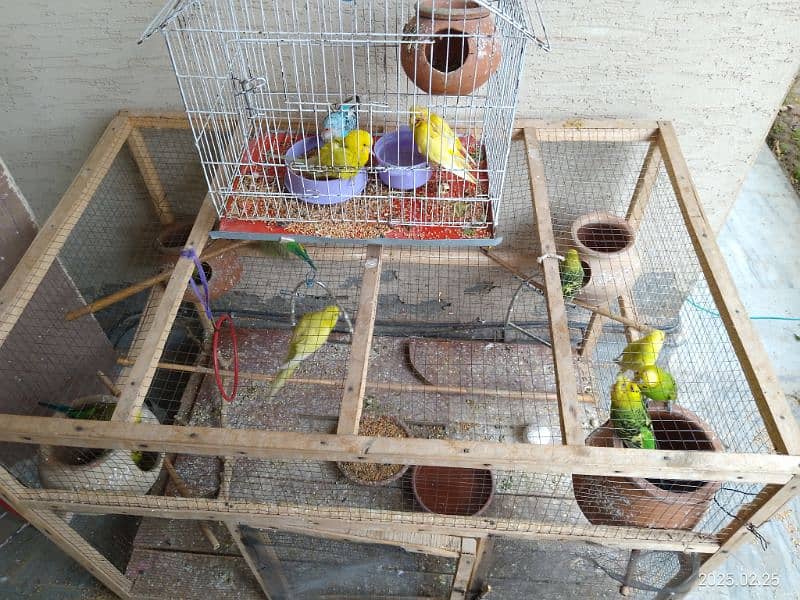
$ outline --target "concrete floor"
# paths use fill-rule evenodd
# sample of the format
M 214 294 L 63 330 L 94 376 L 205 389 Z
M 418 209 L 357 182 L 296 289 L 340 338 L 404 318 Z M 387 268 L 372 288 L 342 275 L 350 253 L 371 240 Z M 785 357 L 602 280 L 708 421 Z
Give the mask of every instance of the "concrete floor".
M 773 156 L 765 146 L 746 180 L 719 241 L 747 309 L 751 315 L 770 315 L 792 317 L 800 316 L 800 296 L 793 277 L 800 269 L 800 200 Z M 689 595 L 690 599 L 731 600 L 745 599 L 764 600 L 796 599 L 800 580 L 800 502 L 794 501 L 792 510 L 781 511 L 777 518 L 760 529 L 771 545 L 765 552 L 752 542 L 734 553 L 715 578 L 709 578 L 703 587 Z M 87 573 L 59 551 L 31 527 L 18 530 L 23 524 L 9 514 L 0 518 L 0 598 L 104 599 L 113 597 Z M 800 418 L 800 343 L 794 334 L 800 334 L 800 322 L 756 320 L 755 324 L 796 413 Z M 773 574 L 779 582 L 779 587 L 728 585 L 729 581 L 738 583 L 742 577 L 764 577 Z

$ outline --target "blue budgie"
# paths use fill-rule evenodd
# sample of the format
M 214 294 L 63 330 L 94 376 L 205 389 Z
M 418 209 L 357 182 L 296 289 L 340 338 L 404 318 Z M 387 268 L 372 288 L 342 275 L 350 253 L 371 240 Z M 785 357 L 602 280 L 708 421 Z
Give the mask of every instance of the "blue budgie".
M 322 140 L 329 141 L 334 138 L 338 139 L 343 138 L 352 131 L 358 129 L 358 106 L 360 103 L 359 95 L 356 95 L 335 106 L 332 110 L 325 118 L 322 125 Z

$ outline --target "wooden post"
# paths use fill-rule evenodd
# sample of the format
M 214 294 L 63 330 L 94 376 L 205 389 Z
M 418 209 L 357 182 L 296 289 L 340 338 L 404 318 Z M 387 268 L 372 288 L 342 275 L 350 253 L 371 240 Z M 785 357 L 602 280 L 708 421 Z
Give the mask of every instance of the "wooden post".
M 359 305 L 348 364 L 348 368 L 340 411 L 337 434 L 358 434 L 366 384 L 366 380 L 377 308 L 381 269 L 382 246 L 378 245 L 370 245 L 367 249 Z
M 268 600 L 291 600 L 292 596 L 289 584 L 284 574 L 280 560 L 276 553 L 266 532 L 251 527 L 226 520 L 226 525 L 242 555 L 255 577 Z
M 707 221 L 672 124 L 668 122 L 660 122 L 660 146 L 666 168 L 676 195 L 683 218 L 708 286 L 729 336 L 736 355 L 742 368 L 770 438 L 777 451 L 786 454 L 800 455 L 800 427 L 795 419 L 759 337 L 754 328 L 740 299 L 725 261 L 716 243 L 714 233 Z
M 467 597 L 467 593 L 470 581 L 476 561 L 477 544 L 477 540 L 473 538 L 463 538 L 462 543 L 462 550 L 458 561 L 451 592 L 450 600 L 465 600 Z
M 477 540 L 477 544 L 476 559 L 470 579 L 468 587 L 468 593 L 470 598 L 477 598 L 481 594 L 490 589 L 488 578 L 490 569 L 492 565 L 494 544 L 494 540 L 492 536 L 485 536 Z
M 587 327 L 582 338 L 578 353 L 581 358 L 585 358 L 591 355 L 602 332 L 606 319 L 607 318 L 597 312 L 593 312 L 590 317 Z
M 122 394 L 116 406 L 112 420 L 117 421 L 132 421 L 141 407 L 155 372 L 158 361 L 162 353 L 174 319 L 186 289 L 188 281 L 194 269 L 194 262 L 187 258 L 181 257 L 173 268 L 173 272 L 144 341 L 141 351 L 137 357 L 123 388 Z M 208 239 L 208 235 L 216 219 L 216 211 L 208 196 L 204 201 L 186 243 L 186 247 L 192 248 L 199 256 Z
M 121 598 L 132 598 L 130 592 L 132 584 L 116 567 L 52 510 L 33 508 L 20 496 L 27 490 L 4 467 L 0 467 L 0 495 L 7 504 L 13 508 L 16 512 L 94 576 L 110 590 Z
M 157 169 L 148 149 L 140 129 L 135 126 L 130 132 L 127 142 L 132 155 L 146 186 L 155 210 L 162 225 L 169 225 L 175 222 L 175 217 L 158 174 Z
M 558 261 L 555 257 L 557 253 L 552 224 L 544 167 L 541 157 L 541 149 L 536 130 L 526 129 L 524 133 L 530 172 L 530 178 L 533 195 L 533 207 L 540 243 L 540 251 L 544 257 L 541 264 L 544 275 L 546 298 L 550 327 L 562 439 L 565 444 L 574 445 L 583 445 L 584 435 L 581 423 L 581 412 L 577 399 L 577 375 L 575 371 L 567 322 L 565 306 L 561 288 Z
M 4 342 L 14 325 L 22 313 L 77 223 L 131 131 L 131 126 L 127 113 L 119 113 L 111 122 L 56 207 L 38 233 L 28 249 L 0 291 L 0 347 Z

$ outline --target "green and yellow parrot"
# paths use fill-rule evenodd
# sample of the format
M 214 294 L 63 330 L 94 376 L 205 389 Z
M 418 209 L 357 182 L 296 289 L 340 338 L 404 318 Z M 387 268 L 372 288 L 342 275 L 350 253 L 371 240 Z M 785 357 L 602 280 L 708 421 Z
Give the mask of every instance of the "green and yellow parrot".
M 678 393 L 677 385 L 672 375 L 668 372 L 655 365 L 648 365 L 639 370 L 636 375 L 636 383 L 638 384 L 643 395 L 652 400 L 662 402 L 668 402 L 670 407 L 672 402 L 676 401 Z
M 620 438 L 627 447 L 649 449 L 655 449 L 655 438 L 651 420 L 643 401 L 641 392 L 638 385 L 620 373 L 611 388 L 611 402 L 610 415 L 616 435 Z
M 281 237 L 279 241 L 261 241 L 261 251 L 268 256 L 275 256 L 283 258 L 288 257 L 292 255 L 302 260 L 308 264 L 310 268 L 316 271 L 316 266 L 303 245 L 291 238 L 287 237 Z
M 655 365 L 665 340 L 665 332 L 655 329 L 648 334 L 640 339 L 629 343 L 622 352 L 615 360 L 623 372 L 630 370 L 636 372 L 648 366 Z
M 585 274 L 579 255 L 576 249 L 570 247 L 565 256 L 565 260 L 560 263 L 559 268 L 562 292 L 564 299 L 569 301 L 575 296 L 582 286 Z
M 427 109 L 417 106 L 413 106 L 410 111 L 409 125 L 413 131 L 414 141 L 420 153 L 426 156 L 427 160 L 454 174 L 459 177 L 474 184 L 479 183 L 470 171 L 476 168 L 475 162 L 467 152 L 460 140 L 446 121 L 439 115 Z
M 110 420 L 116 404 L 97 402 L 82 406 L 76 407 L 60 404 L 55 404 L 44 402 L 38 402 L 38 404 L 64 414 L 67 418 L 85 420 L 98 420 L 105 421 Z
M 339 310 L 337 306 L 331 305 L 319 311 L 308 313 L 302 316 L 295 327 L 290 340 L 288 353 L 284 362 L 271 385 L 268 398 L 273 399 L 302 362 L 324 345 L 337 322 L 339 317 Z
M 369 161 L 371 155 L 372 137 L 368 132 L 361 130 L 353 130 L 343 138 L 334 138 L 321 147 L 317 153 L 313 151 L 304 158 L 294 161 L 292 167 L 302 171 L 304 176 L 308 176 L 313 179 L 348 179 L 354 177 Z

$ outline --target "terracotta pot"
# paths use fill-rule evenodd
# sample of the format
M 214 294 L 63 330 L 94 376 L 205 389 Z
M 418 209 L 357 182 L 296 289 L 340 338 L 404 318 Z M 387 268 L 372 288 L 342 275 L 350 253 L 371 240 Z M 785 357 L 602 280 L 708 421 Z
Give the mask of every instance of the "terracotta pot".
M 502 58 L 501 45 L 496 33 L 494 21 L 491 12 L 474 2 L 463 0 L 424 0 L 418 3 L 418 13 L 404 27 L 403 34 L 413 34 L 414 38 L 405 36 L 400 52 L 401 64 L 408 77 L 423 91 L 438 95 L 455 95 L 468 94 L 486 83 L 491 75 L 499 68 Z
M 241 277 L 242 271 L 242 264 L 236 252 L 231 251 L 202 262 L 209 286 L 209 296 L 212 301 L 229 291 L 237 284 Z M 171 266 L 178 258 L 187 240 L 193 224 L 189 222 L 178 222 L 163 228 L 156 239 L 155 244 L 156 249 L 162 256 L 162 262 Z M 187 302 L 196 302 L 197 298 L 189 285 L 182 299 Z M 195 282 L 201 286 L 200 277 L 195 274 Z M 216 241 L 205 247 L 210 250 L 215 243 L 220 243 Z
M 494 475 L 490 470 L 433 466 L 414 466 L 412 478 L 412 487 L 415 498 L 425 511 L 439 514 L 473 516 L 482 514 L 492 501 L 495 489 Z
M 584 215 L 575 220 L 571 227 L 571 245 L 577 249 L 586 273 L 584 285 L 575 298 L 595 305 L 605 305 L 615 301 L 620 296 L 627 295 L 641 272 L 641 262 L 635 247 L 636 236 L 634 231 L 625 219 L 605 212 L 592 212 Z M 563 247 L 562 253 L 567 250 Z
M 144 452 L 145 465 L 139 466 L 133 461 L 130 450 L 112 449 L 97 449 L 42 445 L 39 450 L 38 459 L 38 469 L 42 485 L 47 488 L 77 491 L 82 490 L 98 490 L 123 492 L 141 495 L 147 494 L 158 478 L 161 469 L 163 454 L 155 452 Z M 105 395 L 87 396 L 74 404 L 76 408 L 98 403 L 116 405 L 116 397 Z M 142 407 L 142 414 L 145 421 L 156 422 L 156 417 L 148 408 Z M 55 417 L 67 418 L 59 413 Z
M 573 488 L 576 501 L 587 520 L 594 525 L 616 525 L 666 529 L 691 530 L 700 522 L 712 498 L 720 487 L 720 482 L 673 480 L 573 475 Z M 662 407 L 655 408 L 651 405 L 649 412 L 652 419 L 658 448 L 664 450 L 723 451 L 723 446 L 709 426 L 693 413 L 675 405 L 671 412 Z M 585 443 L 589 446 L 623 448 L 623 442 L 615 435 L 610 419 L 588 436 Z

